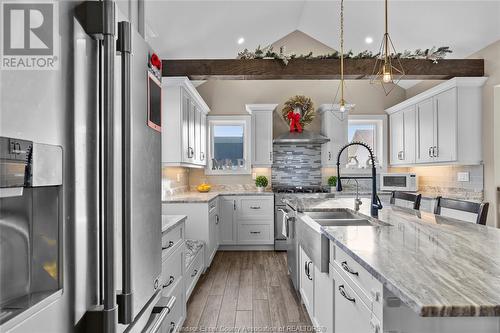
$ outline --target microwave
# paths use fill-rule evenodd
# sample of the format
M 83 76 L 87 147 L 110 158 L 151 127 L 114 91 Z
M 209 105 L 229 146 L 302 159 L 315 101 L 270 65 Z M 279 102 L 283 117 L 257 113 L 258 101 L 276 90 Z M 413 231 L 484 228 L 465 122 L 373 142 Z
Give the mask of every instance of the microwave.
M 397 191 L 416 192 L 418 188 L 418 181 L 416 173 L 381 173 L 380 176 L 380 189 L 383 191 Z

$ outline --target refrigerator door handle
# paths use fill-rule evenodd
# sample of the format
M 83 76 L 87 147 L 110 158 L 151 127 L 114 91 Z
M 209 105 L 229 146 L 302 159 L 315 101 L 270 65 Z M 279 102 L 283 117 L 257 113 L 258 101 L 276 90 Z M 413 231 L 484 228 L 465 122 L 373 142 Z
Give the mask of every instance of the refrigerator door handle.
M 117 50 L 121 56 L 121 94 L 122 128 L 121 146 L 122 148 L 122 243 L 122 293 L 117 295 L 118 311 L 118 322 L 122 324 L 129 324 L 133 321 L 132 314 L 132 297 L 133 293 L 131 283 L 131 244 L 132 240 L 131 229 L 131 110 L 131 40 L 131 24 L 125 20 L 118 23 L 118 29 Z
M 154 314 L 158 314 L 156 320 L 152 321 L 148 326 L 144 328 L 143 333 L 158 333 L 162 327 L 165 320 L 168 314 L 170 313 L 174 306 L 176 301 L 176 296 L 171 296 L 168 300 L 166 304 L 161 306 L 154 306 L 152 313 Z M 158 303 L 164 303 L 163 301 L 165 298 L 163 297 Z

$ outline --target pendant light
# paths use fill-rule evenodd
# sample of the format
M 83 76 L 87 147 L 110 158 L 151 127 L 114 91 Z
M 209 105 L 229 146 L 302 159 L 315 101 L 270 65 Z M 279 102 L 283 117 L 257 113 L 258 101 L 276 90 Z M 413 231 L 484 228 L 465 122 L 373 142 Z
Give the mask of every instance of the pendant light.
M 339 120 L 343 121 L 346 117 L 348 112 L 352 110 L 355 105 L 347 103 L 344 97 L 345 88 L 344 73 L 344 0 L 341 0 L 341 6 L 340 27 L 341 25 L 340 34 L 340 77 L 341 75 L 339 86 L 337 92 L 335 96 L 334 101 L 336 101 L 340 91 L 340 98 L 338 102 L 333 104 L 333 113 Z
M 380 48 L 379 55 L 376 60 L 374 69 L 372 75 L 371 84 L 377 83 L 381 85 L 386 95 L 390 93 L 398 82 L 402 79 L 405 74 L 404 69 L 401 62 L 400 57 L 396 51 L 392 41 L 388 32 L 388 0 L 385 0 L 385 31 Z

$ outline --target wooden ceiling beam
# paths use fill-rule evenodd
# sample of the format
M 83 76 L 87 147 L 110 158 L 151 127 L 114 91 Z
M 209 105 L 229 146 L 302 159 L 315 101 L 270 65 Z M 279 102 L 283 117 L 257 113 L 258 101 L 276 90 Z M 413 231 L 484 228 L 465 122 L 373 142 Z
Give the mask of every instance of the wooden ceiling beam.
M 286 67 L 281 61 L 272 59 L 253 59 L 249 60 L 229 59 L 187 59 L 185 60 L 163 60 L 163 68 L 162 73 L 163 77 L 176 76 L 186 76 L 193 80 L 221 79 L 234 80 L 269 80 L 314 79 L 323 80 L 340 78 L 340 59 L 292 59 Z M 430 80 L 449 79 L 455 77 L 477 77 L 484 76 L 484 59 L 443 59 L 434 64 L 431 60 L 413 59 L 400 59 L 406 74 L 404 79 L 410 80 Z M 344 65 L 344 74 L 346 79 L 369 79 L 372 74 L 376 59 L 346 59 Z

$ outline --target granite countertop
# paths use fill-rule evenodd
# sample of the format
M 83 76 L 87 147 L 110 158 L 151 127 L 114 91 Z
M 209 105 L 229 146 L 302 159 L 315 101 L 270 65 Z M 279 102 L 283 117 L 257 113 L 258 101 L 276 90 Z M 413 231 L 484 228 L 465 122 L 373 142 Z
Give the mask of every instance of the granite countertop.
M 211 191 L 206 193 L 202 193 L 195 191 L 186 192 L 169 196 L 163 199 L 162 198 L 162 203 L 196 203 L 198 202 L 203 203 L 211 201 L 219 196 L 231 196 L 254 195 L 274 195 L 273 191 L 268 191 L 260 192 L 253 190 L 237 189 L 239 190 L 215 191 Z
M 185 215 L 162 215 L 162 233 L 169 231 L 183 221 L 186 220 L 187 216 Z
M 428 317 L 481 316 L 500 316 L 500 229 L 493 228 L 443 217 L 428 213 L 386 205 L 379 213 L 379 220 L 390 225 L 321 227 L 322 233 L 350 255 L 355 260 L 366 269 L 388 289 L 421 316 Z M 288 200 L 300 211 L 353 210 L 354 203 L 352 199 L 339 198 L 323 200 Z M 363 198 L 363 204 L 359 213 L 368 219 L 373 220 L 369 215 L 369 198 Z

